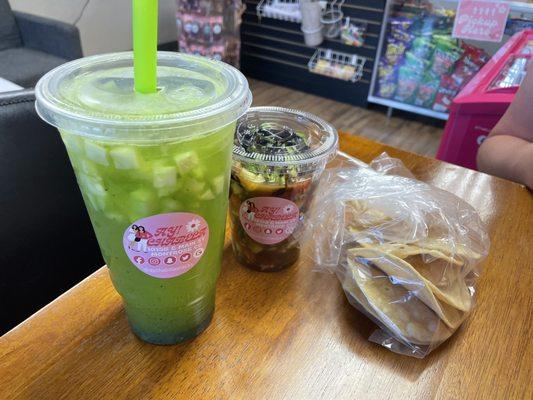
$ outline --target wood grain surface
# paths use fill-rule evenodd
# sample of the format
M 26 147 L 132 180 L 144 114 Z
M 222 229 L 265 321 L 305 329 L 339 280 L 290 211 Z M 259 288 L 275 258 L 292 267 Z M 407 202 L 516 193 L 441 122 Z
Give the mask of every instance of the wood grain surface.
M 398 148 L 429 157 L 435 157 L 443 132 L 444 122 L 412 114 L 407 119 L 405 113 L 396 110 L 389 119 L 382 108 L 363 108 L 317 96 L 255 79 L 248 79 L 253 96 L 253 106 L 269 106 L 274 104 L 277 106 L 305 110 L 318 116 L 329 122 L 338 129 L 354 132 L 361 136 Z
M 521 186 L 479 173 L 393 149 L 358 137 L 343 135 L 341 143 L 343 150 L 367 162 L 384 151 L 403 160 L 420 179 L 452 192 L 470 202 L 488 225 L 492 244 L 478 287 L 477 306 L 472 315 L 448 342 L 422 360 L 396 355 L 366 340 L 375 326 L 350 306 L 334 276 L 314 271 L 306 260 L 282 273 L 264 274 L 248 270 L 236 264 L 227 246 L 217 292 L 217 310 L 212 324 L 201 336 L 185 344 L 162 347 L 143 343 L 130 332 L 119 297 L 112 287 L 106 267 L 101 269 L 0 339 L 0 399 L 398 399 L 533 399 L 531 326 L 532 320 L 532 283 L 533 195 Z

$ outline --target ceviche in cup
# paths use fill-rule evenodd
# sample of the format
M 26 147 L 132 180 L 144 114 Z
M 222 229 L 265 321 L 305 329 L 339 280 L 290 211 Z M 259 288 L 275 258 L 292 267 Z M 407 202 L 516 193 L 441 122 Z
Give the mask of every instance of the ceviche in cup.
M 305 223 L 306 213 L 319 179 L 328 161 L 334 157 L 338 148 L 338 136 L 334 126 L 311 114 L 296 110 L 273 107 L 257 107 L 251 109 L 238 121 L 235 136 L 230 191 L 230 216 L 232 231 L 232 245 L 237 260 L 246 267 L 261 271 L 279 271 L 292 265 L 298 260 L 300 252 L 299 233 Z

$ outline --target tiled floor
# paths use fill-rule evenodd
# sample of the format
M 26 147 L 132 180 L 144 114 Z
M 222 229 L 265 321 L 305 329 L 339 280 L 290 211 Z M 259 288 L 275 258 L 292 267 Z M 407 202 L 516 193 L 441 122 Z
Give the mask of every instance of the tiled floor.
M 313 113 L 330 122 L 339 130 L 356 134 L 399 148 L 430 157 L 434 157 L 443 131 L 441 122 L 426 123 L 411 119 L 405 114 L 388 119 L 383 109 L 366 109 L 327 99 L 253 79 L 249 79 L 254 99 L 253 105 L 258 106 L 273 105 L 304 110 Z

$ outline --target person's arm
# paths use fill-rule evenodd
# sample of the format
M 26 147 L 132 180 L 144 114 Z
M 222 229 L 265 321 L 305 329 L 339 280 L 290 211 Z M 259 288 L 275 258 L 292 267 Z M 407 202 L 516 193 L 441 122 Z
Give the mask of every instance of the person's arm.
M 491 132 L 488 138 L 482 143 L 477 156 L 477 164 L 480 171 L 521 183 L 533 189 L 533 64 L 530 64 L 527 74 L 511 105 Z

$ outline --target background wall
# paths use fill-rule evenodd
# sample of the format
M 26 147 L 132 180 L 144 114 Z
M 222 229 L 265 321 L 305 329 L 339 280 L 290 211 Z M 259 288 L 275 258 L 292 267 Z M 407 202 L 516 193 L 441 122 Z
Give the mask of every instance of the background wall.
M 13 10 L 41 16 L 65 22 L 77 26 L 80 32 L 82 47 L 84 55 L 90 55 L 107 52 L 131 50 L 132 46 L 131 29 L 131 0 L 9 0 Z M 175 19 L 176 7 L 175 0 L 159 0 L 159 43 L 167 43 L 176 40 L 176 24 Z

